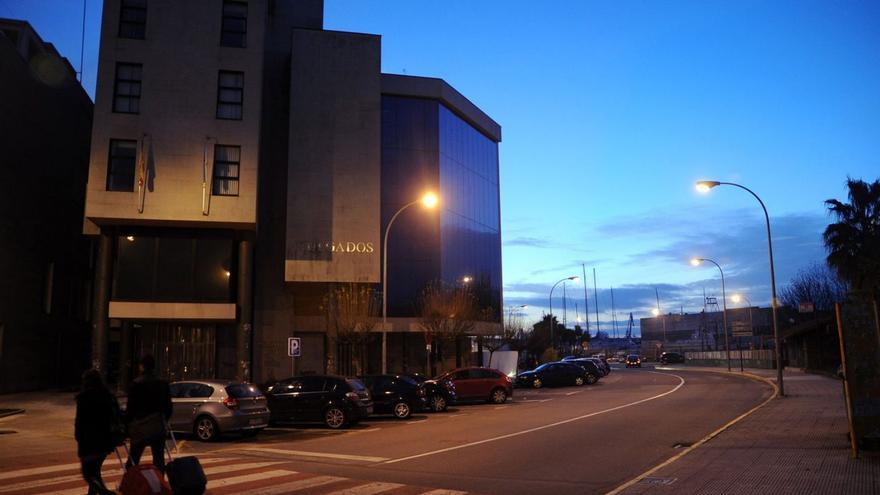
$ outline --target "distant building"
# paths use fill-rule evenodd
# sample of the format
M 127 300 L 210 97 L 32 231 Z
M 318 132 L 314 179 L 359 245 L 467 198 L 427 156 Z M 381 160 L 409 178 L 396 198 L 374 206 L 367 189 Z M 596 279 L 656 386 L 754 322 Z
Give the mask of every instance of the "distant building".
M 640 319 L 641 339 L 641 355 L 656 359 L 664 351 L 686 352 L 691 351 L 716 351 L 726 349 L 723 328 L 723 314 L 719 311 L 688 314 L 669 314 Z M 771 313 L 770 308 L 728 308 L 728 339 L 731 350 L 739 346 L 745 349 L 754 349 L 767 348 L 768 341 L 772 340 Z
M 381 290 L 382 237 L 391 215 L 430 188 L 441 195 L 440 213 L 411 208 L 396 220 L 388 243 L 389 323 L 385 340 L 378 333 L 368 343 L 367 371 L 381 370 L 384 343 L 388 370 L 423 369 L 426 347 L 414 316 L 415 301 L 425 284 L 439 278 L 452 285 L 469 275 L 479 282 L 481 304 L 501 308 L 501 256 L 498 183 L 500 126 L 443 80 L 380 74 L 380 36 L 323 30 L 323 1 L 216 0 L 201 2 L 120 0 L 104 3 L 95 115 L 84 231 L 98 240 L 92 360 L 118 383 L 129 381 L 137 355 L 154 353 L 162 373 L 169 377 L 237 377 L 262 381 L 298 373 L 334 371 L 344 348 L 329 331 L 322 300 L 331 288 L 346 283 Z M 300 357 L 288 357 L 288 338 L 301 338 Z M 497 319 L 474 333 L 489 331 Z
M 76 79 L 75 71 L 50 43 L 45 42 L 27 22 L 0 18 L 0 183 L 0 301 L 0 393 L 78 383 L 80 372 L 87 366 L 90 283 L 90 244 L 81 234 L 93 104 Z

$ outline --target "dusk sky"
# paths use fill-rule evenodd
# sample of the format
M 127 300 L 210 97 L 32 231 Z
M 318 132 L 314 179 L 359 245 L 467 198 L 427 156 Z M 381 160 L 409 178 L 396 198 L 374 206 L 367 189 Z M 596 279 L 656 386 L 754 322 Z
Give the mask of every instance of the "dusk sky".
M 687 261 L 693 256 L 715 259 L 725 270 L 728 294 L 745 293 L 754 304 L 770 304 L 769 276 L 763 215 L 756 200 L 738 188 L 718 187 L 706 196 L 694 191 L 694 180 L 709 179 L 742 183 L 762 196 L 771 216 L 778 288 L 801 268 L 824 259 L 821 233 L 829 221 L 822 201 L 831 198 L 846 199 L 845 178 L 880 179 L 880 2 L 783 1 L 603 2 L 578 1 L 407 1 L 325 0 L 325 29 L 382 34 L 383 72 L 442 77 L 502 125 L 501 194 L 505 306 L 528 304 L 527 321 L 536 320 L 547 308 L 550 285 L 587 267 L 589 280 L 590 330 L 596 331 L 591 269 L 597 269 L 602 330 L 608 330 L 611 317 L 609 290 L 612 285 L 621 332 L 631 311 L 635 319 L 651 316 L 657 287 L 663 312 L 701 311 L 703 291 L 720 299 L 720 282 L 714 265 L 693 268 Z M 77 68 L 80 62 L 81 0 L 0 0 L 0 16 L 27 20 Z M 98 0 L 89 0 L 86 28 L 84 86 L 94 95 L 101 4 Z M 583 318 L 583 282 L 567 284 L 569 322 L 573 324 L 575 302 Z M 554 313 L 561 314 L 561 285 L 554 294 Z

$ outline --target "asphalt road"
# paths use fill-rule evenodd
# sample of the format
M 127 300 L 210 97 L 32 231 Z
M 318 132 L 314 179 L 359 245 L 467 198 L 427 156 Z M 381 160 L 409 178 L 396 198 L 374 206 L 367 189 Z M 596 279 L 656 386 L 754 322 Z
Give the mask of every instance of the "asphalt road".
M 358 479 L 434 487 L 489 494 L 604 493 L 676 454 L 681 445 L 693 443 L 760 403 L 772 393 L 767 385 L 745 378 L 715 373 L 666 368 L 646 369 L 618 369 L 595 385 L 534 390 L 516 389 L 514 398 L 504 405 L 485 404 L 459 405 L 442 414 L 420 414 L 407 421 L 376 417 L 340 433 L 309 425 L 270 428 L 254 439 L 232 437 L 208 444 L 182 438 L 181 450 L 186 454 L 230 456 L 255 462 L 278 461 L 296 471 Z M 0 429 L 19 429 L 18 433 L 0 436 L 0 472 L 13 466 L 76 460 L 74 446 L 62 413 L 56 411 L 51 418 L 61 426 L 38 428 L 34 416 L 0 422 Z

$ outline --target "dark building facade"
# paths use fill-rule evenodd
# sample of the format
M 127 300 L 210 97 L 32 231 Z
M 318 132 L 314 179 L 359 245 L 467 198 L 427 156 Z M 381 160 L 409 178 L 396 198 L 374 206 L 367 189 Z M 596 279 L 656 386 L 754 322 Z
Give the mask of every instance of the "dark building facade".
M 127 13 L 125 2 L 105 1 L 84 232 L 97 240 L 91 361 L 122 385 L 130 379 L 136 357 L 149 352 L 158 356 L 158 369 L 168 377 L 237 377 L 261 382 L 302 372 L 349 371 L 339 364 L 348 352 L 329 328 L 325 300 L 330 291 L 343 286 L 366 288 L 381 296 L 382 238 L 389 211 L 431 189 L 441 197 L 439 212 L 409 211 L 393 227 L 389 248 L 389 322 L 376 328 L 367 344 L 367 370 L 424 367 L 425 350 L 422 339 L 413 308 L 423 285 L 439 279 L 451 283 L 467 275 L 478 283 L 481 305 L 501 308 L 501 263 L 498 194 L 498 125 L 443 80 L 382 74 L 380 36 L 323 30 L 323 1 L 216 0 L 182 5 L 174 0 L 150 0 L 145 12 Z M 289 338 L 300 338 L 301 354 L 294 359 L 287 355 Z M 474 334 L 494 331 L 501 319 L 477 325 Z
M 90 242 L 81 236 L 82 216 L 88 172 L 88 154 L 93 104 L 77 81 L 74 68 L 26 22 L 0 19 L 0 190 L 0 288 L 0 393 L 78 383 L 79 372 L 88 364 L 88 329 L 90 286 Z

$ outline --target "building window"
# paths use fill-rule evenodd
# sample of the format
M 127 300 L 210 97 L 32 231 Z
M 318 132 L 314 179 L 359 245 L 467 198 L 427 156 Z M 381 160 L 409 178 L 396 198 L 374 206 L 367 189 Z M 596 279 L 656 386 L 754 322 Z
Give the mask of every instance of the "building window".
M 241 120 L 243 112 L 243 80 L 244 76 L 243 72 L 220 71 L 218 79 L 218 88 L 217 119 L 224 119 Z
M 118 140 L 114 139 L 110 141 L 110 153 L 108 163 L 107 183 L 106 187 L 108 191 L 134 191 L 134 181 L 137 151 L 137 141 L 133 140 Z
M 215 145 L 214 154 L 214 160 L 212 194 L 222 196 L 238 196 L 239 192 L 240 152 L 240 146 Z
M 145 39 L 146 7 L 146 0 L 121 0 L 119 31 L 119 38 Z
M 223 5 L 223 11 L 221 29 L 221 46 L 236 47 L 246 47 L 247 15 L 247 2 L 239 0 L 224 0 Z
M 142 64 L 121 63 L 117 63 L 116 70 L 116 77 L 114 89 L 113 111 L 119 113 L 131 113 L 135 114 L 139 113 L 139 105 L 141 92 Z

